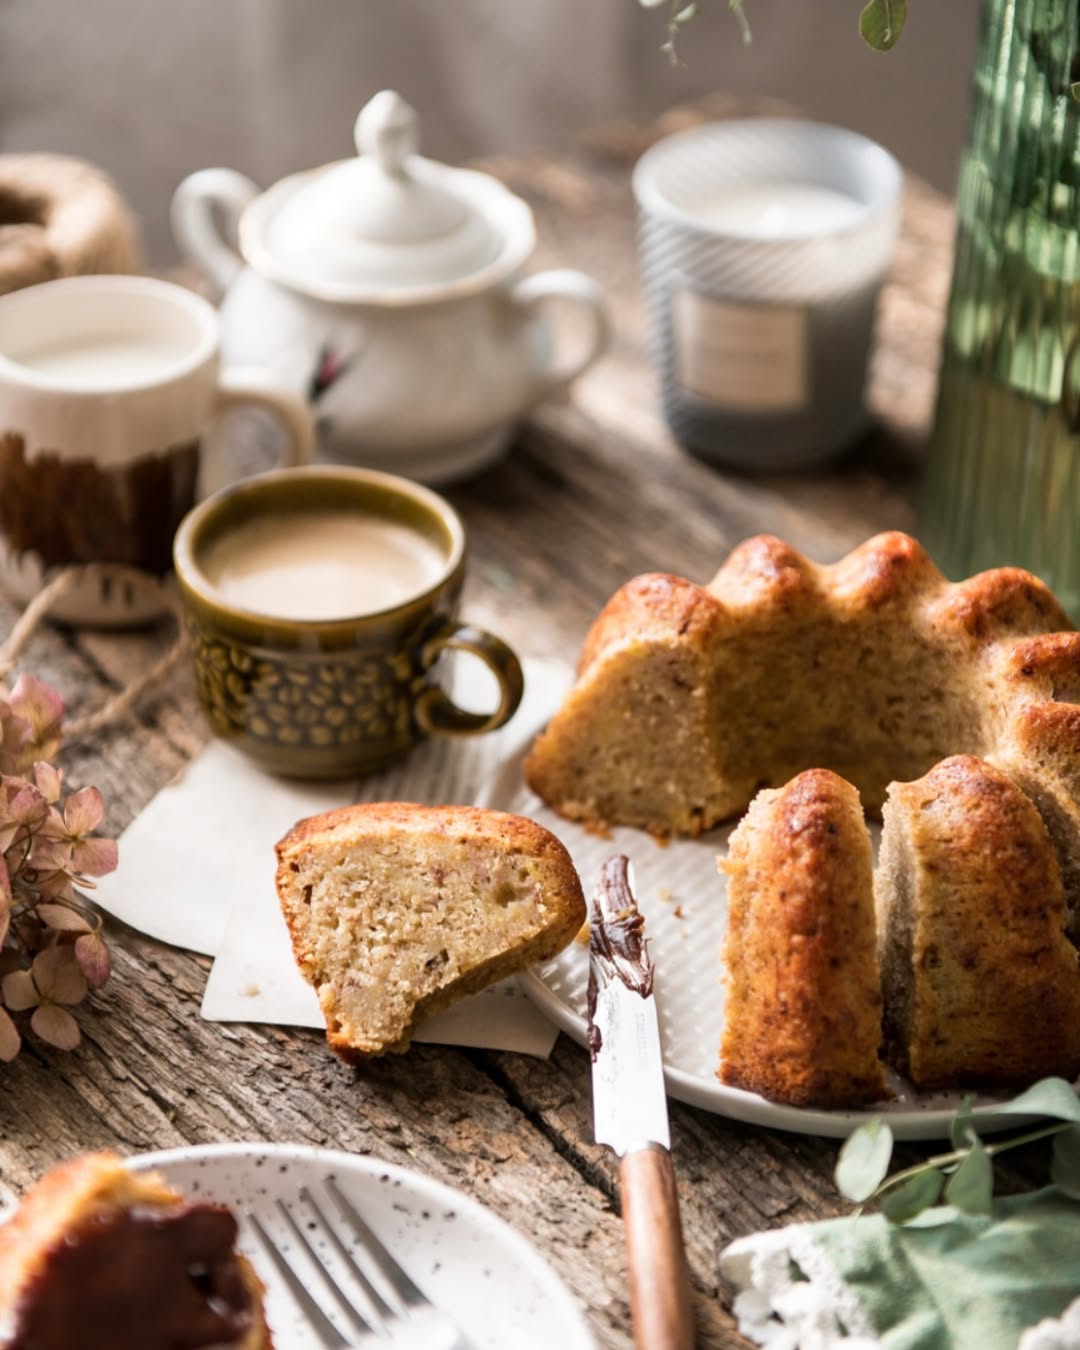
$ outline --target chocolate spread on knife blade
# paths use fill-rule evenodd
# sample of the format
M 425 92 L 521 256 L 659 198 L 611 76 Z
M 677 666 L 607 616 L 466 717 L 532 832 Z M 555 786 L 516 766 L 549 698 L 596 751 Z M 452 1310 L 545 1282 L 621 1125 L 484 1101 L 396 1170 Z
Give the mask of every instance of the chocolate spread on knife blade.
M 647 999 L 653 990 L 654 966 L 648 953 L 644 932 L 644 919 L 638 909 L 629 884 L 629 861 L 625 855 L 616 855 L 605 862 L 590 908 L 590 954 L 588 996 L 588 1041 L 591 1057 L 595 1059 L 601 1047 L 601 1035 L 594 1022 L 599 984 L 617 978 L 629 989 Z
M 12 1338 L 0 1341 L 6 1350 L 166 1350 L 186 1350 L 239 1344 L 252 1327 L 252 1301 L 234 1253 L 238 1225 L 226 1208 L 196 1203 L 160 1212 L 146 1209 L 96 1215 L 57 1242 L 24 1292 L 15 1313 Z

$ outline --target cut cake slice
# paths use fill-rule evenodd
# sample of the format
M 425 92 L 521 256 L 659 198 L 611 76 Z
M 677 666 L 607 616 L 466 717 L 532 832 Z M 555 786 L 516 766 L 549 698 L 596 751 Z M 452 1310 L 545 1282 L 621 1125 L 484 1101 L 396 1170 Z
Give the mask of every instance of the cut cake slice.
M 552 958 L 569 943 L 585 921 L 585 903 L 577 873 L 565 848 L 550 832 L 523 817 L 471 807 L 378 803 L 344 807 L 300 822 L 277 844 L 277 888 L 299 969 L 318 994 L 331 1048 L 350 1061 L 407 1048 L 417 1021 L 465 995 L 480 990 L 528 964 Z
M 803 771 L 783 788 L 759 792 L 729 841 L 729 855 L 721 864 L 728 877 L 728 923 L 725 952 L 726 1004 L 719 1076 L 723 1082 L 795 1106 L 849 1107 L 879 1100 L 888 1096 L 879 1055 L 882 1033 L 882 998 L 876 958 L 871 846 L 856 788 L 827 769 Z

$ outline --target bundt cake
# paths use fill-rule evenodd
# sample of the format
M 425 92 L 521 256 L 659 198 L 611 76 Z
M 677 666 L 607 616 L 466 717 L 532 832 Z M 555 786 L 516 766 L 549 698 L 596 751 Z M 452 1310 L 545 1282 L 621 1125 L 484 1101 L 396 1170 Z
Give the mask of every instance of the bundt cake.
M 300 822 L 277 844 L 277 888 L 299 969 L 318 994 L 330 1045 L 347 1060 L 406 1049 L 416 1021 L 530 963 L 553 957 L 569 943 L 585 921 L 585 903 L 577 873 L 562 843 L 533 821 L 505 813 L 460 806 L 429 807 L 408 803 L 378 803 L 344 807 Z
M 1068 706 L 1080 682 L 1080 639 L 1045 584 L 1020 569 L 1001 568 L 953 585 L 944 579 L 915 540 L 901 533 L 879 535 L 832 566 L 817 566 L 775 538 L 759 535 L 738 547 L 707 588 L 671 575 L 645 575 L 626 584 L 605 607 L 586 638 L 576 685 L 526 758 L 526 779 L 537 794 L 562 815 L 600 828 L 621 823 L 663 834 L 697 834 L 744 810 L 760 786 L 778 786 L 806 768 L 827 767 L 856 784 L 867 812 L 879 813 L 889 781 L 916 779 L 949 754 L 966 753 L 999 760 L 1009 774 L 1019 765 L 1053 835 L 1068 841 L 1071 874 L 1080 880 L 1077 791 L 1080 708 Z
M 885 805 L 883 836 L 875 879 L 886 1038 L 898 1066 L 919 1089 L 973 1085 L 1018 1085 L 1050 1074 L 1073 1080 L 1080 1072 L 1080 971 L 1076 949 L 1065 936 L 1066 911 L 1060 869 L 1046 826 L 1029 798 L 1001 771 L 970 755 L 944 759 L 919 781 L 891 784 Z
M 247 1350 L 270 1350 L 271 1342 L 263 1314 L 261 1286 L 250 1266 L 236 1250 L 237 1223 L 225 1207 L 187 1201 L 154 1173 L 133 1174 L 112 1154 L 90 1154 L 60 1165 L 46 1174 L 0 1231 L 0 1348 L 6 1350 L 174 1350 L 178 1347 Z
M 526 758 L 525 779 L 553 809 L 594 828 L 628 824 L 662 835 L 695 835 L 744 810 L 757 791 L 796 779 L 779 793 L 765 792 L 733 837 L 729 871 L 728 995 L 720 1077 L 782 1101 L 838 1104 L 846 1072 L 849 1103 L 859 1099 L 859 1071 L 830 1055 L 823 1027 L 832 1005 L 843 1004 L 841 969 L 826 965 L 832 927 L 806 934 L 803 924 L 837 923 L 844 906 L 871 907 L 867 844 L 853 802 L 822 769 L 851 780 L 871 816 L 889 799 L 876 889 L 885 1026 L 894 1057 L 919 1087 L 1029 1081 L 1047 1072 L 1072 1077 L 1080 1070 L 1080 978 L 1075 951 L 1063 933 L 1080 938 L 1080 637 L 1044 583 L 1021 569 L 1001 568 L 950 584 L 909 535 L 890 533 L 875 537 L 833 566 L 817 566 L 775 538 L 760 535 L 737 548 L 707 587 L 661 573 L 633 579 L 610 600 L 586 637 L 577 682 Z M 864 1064 L 875 1032 L 863 1022 L 853 1062 Z M 843 977 L 866 987 L 868 967 L 859 963 Z M 864 1011 L 876 1018 L 881 999 L 871 991 Z M 841 877 L 837 854 L 847 857 L 850 871 Z M 882 1095 L 875 1081 L 864 1099 Z
M 876 952 L 871 845 L 858 795 L 853 786 L 826 769 L 806 770 L 781 789 L 761 791 L 731 837 L 728 856 L 721 864 L 727 874 L 728 920 L 724 958 L 726 977 L 725 1019 L 719 1076 L 723 1082 L 793 1105 L 851 1106 L 882 1099 L 887 1095 L 879 1053 L 882 1036 L 882 1004 Z

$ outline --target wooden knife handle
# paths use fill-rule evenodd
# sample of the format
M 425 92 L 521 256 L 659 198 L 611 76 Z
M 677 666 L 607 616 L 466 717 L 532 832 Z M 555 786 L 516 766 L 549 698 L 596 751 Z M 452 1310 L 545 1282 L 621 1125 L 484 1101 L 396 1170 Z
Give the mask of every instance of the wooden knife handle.
M 669 1151 L 657 1144 L 626 1154 L 621 1163 L 621 1186 L 635 1343 L 639 1350 L 694 1350 L 694 1332 L 688 1272 L 673 1167 Z

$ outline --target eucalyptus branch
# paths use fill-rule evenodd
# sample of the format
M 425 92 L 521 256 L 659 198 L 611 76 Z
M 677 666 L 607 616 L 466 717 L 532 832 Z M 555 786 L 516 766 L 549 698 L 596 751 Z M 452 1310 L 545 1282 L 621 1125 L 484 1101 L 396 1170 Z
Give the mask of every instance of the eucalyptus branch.
M 878 1199 L 888 1191 L 894 1189 L 909 1179 L 931 1170 L 954 1171 L 971 1154 L 972 1146 L 955 1149 L 948 1153 L 933 1156 L 921 1163 L 913 1165 L 887 1176 L 867 1199 L 868 1202 Z M 1059 1122 L 993 1143 L 982 1145 L 988 1156 L 994 1157 L 1013 1148 L 1053 1136 L 1075 1127 L 1070 1122 Z
M 1061 1079 L 1048 1077 L 1012 1101 L 999 1104 L 995 1109 L 999 1115 L 1040 1115 L 1052 1117 L 1052 1122 L 988 1144 L 979 1137 L 972 1110 L 973 1098 L 965 1098 L 950 1131 L 953 1148 L 887 1176 L 893 1145 L 892 1132 L 882 1120 L 873 1120 L 855 1130 L 843 1147 L 836 1168 L 836 1182 L 841 1192 L 859 1206 L 877 1202 L 888 1220 L 904 1224 L 938 1201 L 944 1192 L 945 1203 L 968 1213 L 983 1214 L 991 1212 L 993 1189 L 993 1159 L 1006 1151 L 1044 1139 L 1055 1139 L 1050 1178 L 1065 1194 L 1080 1200 L 1080 1103 L 1071 1085 Z
M 907 18 L 907 0 L 869 0 L 859 15 L 859 31 L 867 45 L 876 50 L 886 51 L 892 48 L 899 39 Z M 666 39 L 661 48 L 675 65 L 681 64 L 678 52 L 678 43 L 682 30 L 700 11 L 700 0 L 668 0 L 669 10 Z M 727 0 L 728 7 L 739 27 L 744 45 L 751 42 L 751 31 L 743 0 Z M 656 8 L 666 0 L 638 0 L 644 8 Z

